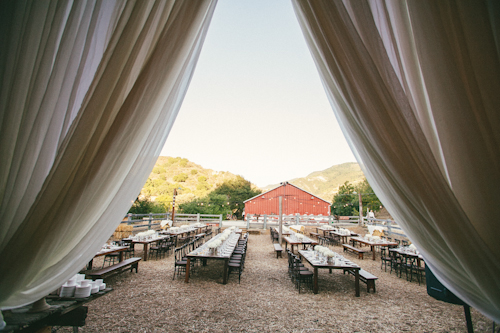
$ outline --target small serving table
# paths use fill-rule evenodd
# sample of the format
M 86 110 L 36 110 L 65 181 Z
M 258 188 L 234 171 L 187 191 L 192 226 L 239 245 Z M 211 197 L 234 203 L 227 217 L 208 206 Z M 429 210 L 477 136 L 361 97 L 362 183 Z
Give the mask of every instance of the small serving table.
M 87 307 L 83 305 L 112 291 L 111 287 L 100 291 L 85 298 L 65 297 L 61 297 L 53 295 L 49 295 L 45 297 L 46 301 L 50 308 L 37 312 L 30 312 L 32 305 L 27 305 L 22 307 L 10 310 L 3 310 L 4 319 L 7 325 L 1 332 L 39 332 L 43 329 L 49 326 L 73 326 L 77 332 L 77 327 L 85 326 L 85 320 L 87 316 Z

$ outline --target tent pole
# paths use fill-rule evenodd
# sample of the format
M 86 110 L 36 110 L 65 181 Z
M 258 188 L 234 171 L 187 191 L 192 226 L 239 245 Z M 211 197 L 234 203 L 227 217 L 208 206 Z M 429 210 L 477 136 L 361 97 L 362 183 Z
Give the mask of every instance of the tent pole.
M 279 199 L 279 216 L 278 220 L 279 224 L 279 244 L 283 243 L 282 242 L 282 196 L 280 196 Z

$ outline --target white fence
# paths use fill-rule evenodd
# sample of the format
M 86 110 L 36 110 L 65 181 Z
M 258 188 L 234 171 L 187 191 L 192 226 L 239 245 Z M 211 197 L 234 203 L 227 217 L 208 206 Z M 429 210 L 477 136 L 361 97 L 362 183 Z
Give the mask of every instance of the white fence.
M 218 215 L 200 214 L 175 214 L 175 219 L 174 224 L 177 225 L 196 223 L 201 223 L 210 224 L 216 226 L 222 226 L 222 214 Z
M 147 230 L 159 230 L 162 220 L 171 220 L 171 213 L 167 213 L 155 214 L 152 213 L 148 214 L 128 214 L 127 219 L 120 223 L 134 226 L 133 227 L 133 232 L 135 233 Z M 175 214 L 174 219 L 174 225 L 178 225 L 196 223 L 201 223 L 210 224 L 214 226 L 222 226 L 222 215 L 196 214 Z
M 328 216 L 316 215 L 283 215 L 282 220 L 284 225 L 295 225 L 314 226 L 329 225 L 338 226 L 347 226 L 355 224 L 359 224 L 359 216 L 342 216 L 337 220 L 332 215 Z M 247 229 L 266 229 L 270 226 L 274 226 L 278 225 L 278 215 L 248 215 L 246 218 Z M 373 219 L 368 219 L 364 216 L 361 225 L 366 225 L 379 227 L 385 231 L 389 235 L 406 236 L 404 232 L 395 221 L 391 220 Z
M 331 215 L 327 216 L 319 215 L 283 215 L 282 218 L 283 224 L 290 225 L 296 225 L 315 226 L 328 225 L 357 224 L 359 221 L 359 216 L 353 216 L 343 217 L 339 220 L 337 220 Z M 247 229 L 252 228 L 265 229 L 269 226 L 277 225 L 279 220 L 279 215 L 256 215 L 248 214 L 246 218 Z

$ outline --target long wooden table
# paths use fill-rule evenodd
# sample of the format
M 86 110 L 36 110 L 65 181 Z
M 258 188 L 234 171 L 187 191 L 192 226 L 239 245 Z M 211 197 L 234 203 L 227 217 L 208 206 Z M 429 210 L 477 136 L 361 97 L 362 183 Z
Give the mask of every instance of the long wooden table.
M 289 237 L 285 237 L 283 238 L 285 241 L 285 250 L 287 250 L 288 243 L 289 245 L 290 243 L 292 253 L 294 253 L 294 246 L 297 245 L 297 249 L 300 244 L 305 245 L 316 245 L 319 243 L 305 236 L 300 240 L 296 238 Z
M 360 267 L 354 263 L 347 260 L 344 262 L 337 265 L 333 263 L 328 263 L 324 261 L 319 262 L 315 260 L 315 256 L 314 251 L 298 250 L 299 254 L 312 266 L 314 271 L 313 280 L 313 291 L 316 295 L 319 291 L 318 280 L 318 269 L 329 269 L 330 273 L 331 273 L 333 269 L 346 269 L 354 271 L 355 281 L 355 296 L 358 297 L 360 296 L 359 278 L 359 273 Z
M 384 246 L 393 247 L 399 245 L 395 242 L 383 241 L 370 241 L 363 239 L 365 238 L 357 237 L 351 237 L 351 241 L 362 243 L 370 246 L 373 256 L 373 260 L 375 260 L 375 247 L 378 246 Z
M 149 245 L 150 244 L 161 240 L 170 238 L 170 236 L 168 235 L 164 235 L 156 238 L 152 238 L 144 240 L 124 239 L 121 240 L 127 242 L 131 242 L 135 245 L 136 244 L 143 244 L 144 248 L 143 249 L 143 260 L 147 262 Z
M 102 249 L 98 252 L 96 254 L 93 258 L 106 255 L 113 253 L 119 252 L 119 262 L 123 261 L 123 253 L 129 248 L 125 246 L 117 246 L 107 249 Z M 92 270 L 93 263 L 93 259 L 91 259 L 87 265 L 87 270 Z
M 389 251 L 398 253 L 399 254 L 404 256 L 416 258 L 417 260 L 417 265 L 419 266 L 421 265 L 421 261 L 424 261 L 423 257 L 421 254 L 403 250 L 398 248 L 390 248 Z
M 331 231 L 330 233 L 337 236 L 341 237 L 341 242 L 344 243 L 348 243 L 348 239 L 347 238 L 358 234 L 354 234 L 350 233 L 349 235 L 340 233 L 336 231 Z
M 234 245 L 227 247 L 227 250 L 225 254 L 212 254 L 208 248 L 206 243 L 199 248 L 192 252 L 186 255 L 187 259 L 185 279 L 185 283 L 189 283 L 190 268 L 190 264 L 192 259 L 201 259 L 208 260 L 206 259 L 222 260 L 224 261 L 223 278 L 223 284 L 227 284 L 228 278 L 228 263 L 231 256 L 234 250 L 238 245 L 238 241 L 241 235 L 235 232 L 229 236 L 229 238 L 224 242 L 229 242 L 234 241 Z M 218 238 L 219 234 L 212 239 Z

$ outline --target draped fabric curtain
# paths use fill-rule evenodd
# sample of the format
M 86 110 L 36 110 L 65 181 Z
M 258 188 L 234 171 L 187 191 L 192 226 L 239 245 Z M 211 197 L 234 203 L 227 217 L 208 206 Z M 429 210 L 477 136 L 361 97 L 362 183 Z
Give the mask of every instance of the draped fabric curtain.
M 337 118 L 348 141 L 362 166 L 368 180 L 389 211 L 424 256 L 426 263 L 441 282 L 463 300 L 492 319 L 500 322 L 500 264 L 498 206 L 500 199 L 500 111 L 499 3 L 494 1 L 434 1 L 366 0 L 344 1 L 292 0 L 295 11 Z
M 145 182 L 159 154 L 174 121 L 190 82 L 217 0 L 191 1 L 155 0 L 149 1 L 93 0 L 31 1 L 13 0 L 0 2 L 0 148 L 2 159 L 0 166 L 0 309 L 12 308 L 36 301 L 57 288 L 86 264 L 106 241 L 123 218 Z

